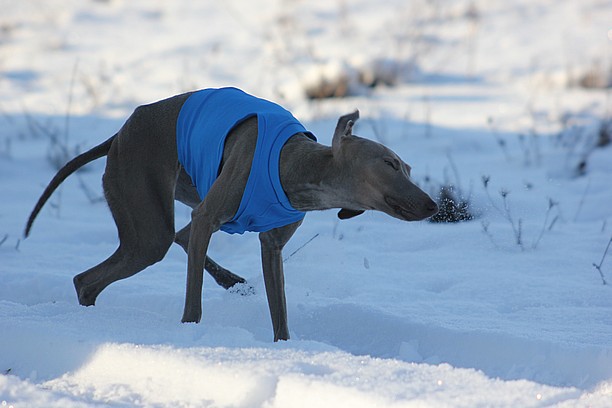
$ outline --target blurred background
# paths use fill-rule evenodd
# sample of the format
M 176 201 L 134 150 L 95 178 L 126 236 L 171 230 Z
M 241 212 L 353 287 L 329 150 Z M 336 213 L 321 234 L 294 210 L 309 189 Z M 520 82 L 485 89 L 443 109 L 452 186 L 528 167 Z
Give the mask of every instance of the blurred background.
M 328 113 L 326 103 L 320 98 L 361 96 L 365 99 L 348 105 L 368 104 L 385 109 L 375 99 L 388 92 L 403 96 L 405 114 L 419 120 L 446 121 L 447 111 L 462 110 L 463 119 L 483 126 L 490 115 L 513 122 L 531 120 L 522 114 L 547 109 L 548 121 L 574 107 L 570 101 L 583 90 L 609 89 L 612 84 L 612 2 L 603 0 L 520 1 L 486 0 L 321 0 L 310 1 L 292 0 L 222 1 L 100 0 L 0 1 L 0 112 L 10 115 L 26 112 L 86 114 L 123 116 L 136 106 L 189 90 L 232 85 L 291 106 L 306 118 Z M 596 104 L 600 114 L 609 112 L 608 91 L 597 98 L 591 93 L 586 104 Z M 492 104 L 479 103 L 492 92 L 501 97 Z M 469 109 L 461 110 L 462 103 L 468 103 Z

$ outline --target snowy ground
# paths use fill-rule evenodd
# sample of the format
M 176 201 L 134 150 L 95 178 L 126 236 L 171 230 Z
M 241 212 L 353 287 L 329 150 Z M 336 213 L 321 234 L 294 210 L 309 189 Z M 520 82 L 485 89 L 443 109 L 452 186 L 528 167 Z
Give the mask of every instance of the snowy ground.
M 324 407 L 499 406 L 612 406 L 612 251 L 601 266 L 607 285 L 592 264 L 600 262 L 612 233 L 612 147 L 595 148 L 598 122 L 612 111 L 610 90 L 586 90 L 575 85 L 588 70 L 612 67 L 612 2 L 603 0 L 437 1 L 220 1 L 66 0 L 50 2 L 0 1 L 0 365 L 0 404 L 13 407 L 97 406 Z M 209 252 L 216 261 L 246 278 L 256 291 L 250 297 L 222 290 L 207 276 L 203 296 L 203 322 L 199 325 L 179 324 L 184 298 L 186 255 L 174 246 L 164 260 L 136 276 L 108 287 L 93 308 L 78 307 L 71 277 L 106 258 L 117 246 L 116 231 L 101 194 L 102 159 L 66 181 L 41 213 L 28 240 L 20 240 L 28 214 L 55 170 L 52 159 L 87 149 L 112 135 L 136 106 L 191 89 L 234 85 L 287 106 L 327 145 L 338 115 L 359 107 L 362 116 L 355 133 L 386 143 L 412 166 L 414 179 L 433 193 L 441 183 L 452 184 L 468 198 L 477 219 L 459 224 L 404 223 L 374 212 L 340 223 L 333 212 L 310 213 L 284 252 L 291 341 L 273 344 L 255 235 L 215 235 Z M 324 75 L 332 79 L 344 73 L 351 88 L 350 98 L 308 101 L 303 90 Z M 357 77 L 373 72 L 396 82 L 395 86 L 359 87 Z M 177 206 L 177 226 L 188 222 L 189 209 Z M 520 232 L 521 246 L 507 214 Z

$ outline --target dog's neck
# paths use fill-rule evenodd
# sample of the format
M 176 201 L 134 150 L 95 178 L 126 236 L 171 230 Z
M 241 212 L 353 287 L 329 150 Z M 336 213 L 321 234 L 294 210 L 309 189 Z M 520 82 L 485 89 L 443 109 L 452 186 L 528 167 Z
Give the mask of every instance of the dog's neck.
M 335 208 L 344 208 L 361 209 L 359 204 L 354 201 L 346 180 L 343 180 L 344 172 L 340 170 L 337 162 L 333 157 L 331 147 L 325 146 L 313 141 L 301 133 L 293 137 L 286 143 L 281 152 L 280 165 L 280 175 L 283 188 L 292 206 L 299 211 L 325 210 Z

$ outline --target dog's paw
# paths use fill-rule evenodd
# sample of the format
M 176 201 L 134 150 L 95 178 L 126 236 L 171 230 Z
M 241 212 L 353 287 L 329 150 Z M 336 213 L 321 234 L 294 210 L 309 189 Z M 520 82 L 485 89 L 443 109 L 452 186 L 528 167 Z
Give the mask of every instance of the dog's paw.
M 238 294 L 242 296 L 250 296 L 255 294 L 256 292 L 253 286 L 252 286 L 246 282 L 242 283 L 237 283 L 228 289 L 229 292 Z

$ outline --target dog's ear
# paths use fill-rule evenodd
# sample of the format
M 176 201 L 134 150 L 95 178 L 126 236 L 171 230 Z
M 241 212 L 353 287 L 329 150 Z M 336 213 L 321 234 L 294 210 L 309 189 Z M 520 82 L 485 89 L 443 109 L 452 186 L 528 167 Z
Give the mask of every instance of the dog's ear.
M 342 208 L 338 213 L 338 218 L 342 220 L 352 218 L 361 214 L 365 211 L 363 210 L 354 210 Z
M 354 124 L 359 117 L 359 112 L 357 109 L 355 112 L 345 115 L 339 118 L 333 137 L 332 142 L 332 151 L 333 155 L 337 155 L 340 151 L 342 140 L 352 135 L 352 129 Z

